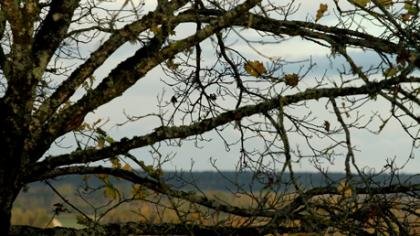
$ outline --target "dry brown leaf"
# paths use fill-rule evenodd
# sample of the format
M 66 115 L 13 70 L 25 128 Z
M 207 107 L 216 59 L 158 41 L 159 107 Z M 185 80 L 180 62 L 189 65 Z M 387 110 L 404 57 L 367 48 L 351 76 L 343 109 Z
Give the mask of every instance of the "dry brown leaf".
M 317 21 L 324 16 L 325 12 L 328 10 L 328 6 L 327 4 L 323 4 L 321 3 L 318 10 L 317 11 L 315 19 L 315 21 Z
M 265 72 L 266 74 L 266 69 L 264 66 L 262 62 L 256 60 L 254 61 L 248 61 L 244 66 L 245 71 L 249 74 L 253 76 L 258 77 L 262 76 Z
M 330 122 L 326 120 L 324 122 L 324 128 L 328 133 L 330 130 Z
M 299 82 L 299 78 L 298 74 L 294 73 L 290 73 L 292 74 L 286 74 L 284 77 L 285 84 L 293 87 L 297 86 Z

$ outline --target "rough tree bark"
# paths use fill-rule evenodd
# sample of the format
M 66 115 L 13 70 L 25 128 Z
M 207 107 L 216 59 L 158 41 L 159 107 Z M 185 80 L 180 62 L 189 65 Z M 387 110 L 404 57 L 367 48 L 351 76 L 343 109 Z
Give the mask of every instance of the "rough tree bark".
M 390 206 L 390 196 L 401 194 L 404 199 L 412 199 L 418 208 L 420 186 L 415 183 L 391 183 L 382 187 L 356 165 L 351 130 L 373 129 L 367 126 L 375 118 L 380 132 L 392 118 L 412 140 L 412 149 L 418 148 L 420 117 L 418 113 L 420 102 L 418 98 L 420 79 L 415 72 L 420 63 L 419 1 L 405 1 L 404 5 L 391 1 L 335 1 L 329 6 L 322 4 L 312 11 L 315 19 L 289 20 L 295 9 L 295 2 L 250 0 L 238 1 L 218 0 L 214 1 L 186 0 L 158 1 L 159 5 L 145 14 L 142 1 L 115 1 L 120 8 L 102 7 L 105 1 L 55 0 L 0 0 L 0 145 L 0 226 L 0 235 L 9 235 L 12 204 L 25 184 L 71 174 L 97 174 L 123 178 L 159 194 L 182 200 L 210 210 L 248 219 L 240 228 L 218 222 L 214 225 L 129 223 L 101 225 L 96 221 L 90 229 L 42 229 L 25 226 L 12 227 L 11 234 L 86 235 L 155 234 L 246 235 L 305 232 L 324 233 L 332 228 L 348 234 L 370 235 L 364 224 L 377 225 L 374 233 L 389 230 L 406 234 L 406 220 L 393 216 L 392 207 L 383 207 L 382 212 L 372 210 L 371 203 L 385 203 L 379 206 Z M 292 200 L 274 199 L 284 205 L 272 205 L 272 196 L 255 197 L 256 206 L 243 207 L 209 198 L 201 193 L 184 191 L 170 186 L 162 179 L 160 166 L 148 166 L 128 152 L 135 149 L 153 146 L 153 154 L 160 154 L 153 145 L 172 140 L 195 139 L 198 143 L 202 134 L 214 130 L 220 131 L 229 126 L 241 137 L 233 143 L 240 145 L 240 170 L 254 170 L 256 180 L 265 174 L 265 190 L 282 184 L 277 174 L 290 175 L 291 181 L 285 185 L 291 187 L 296 195 Z M 154 69 L 160 67 L 170 76 L 167 83 L 175 94 L 164 108 L 169 110 L 157 115 L 162 125 L 145 134 L 113 141 L 101 128 L 84 122 L 86 116 L 120 96 Z M 339 57 L 347 63 L 332 82 L 326 76 L 308 87 L 301 82 L 315 64 L 310 64 L 307 72 L 287 70 L 287 60 L 278 60 L 256 53 L 267 62 L 249 59 L 247 54 L 229 46 L 230 33 L 245 41 L 253 51 L 254 36 L 242 35 L 240 30 L 256 32 L 263 43 L 281 43 L 286 39 L 297 37 L 330 49 L 332 58 Z M 344 157 L 346 177 L 342 182 L 303 190 L 294 176 L 293 164 L 310 156 L 321 173 L 326 174 L 318 164 L 319 158 Z M 119 63 L 93 86 L 94 73 L 120 48 L 128 43 L 138 46 L 133 54 Z M 326 120 L 319 126 L 310 109 L 305 115 L 293 113 L 292 109 L 309 107 L 312 102 L 322 102 L 338 122 L 335 126 Z M 378 97 L 391 106 L 385 115 L 375 113 L 367 124 L 360 124 L 359 109 L 366 103 L 375 102 Z M 79 146 L 61 155 L 46 154 L 56 140 L 72 132 Z M 354 49 L 375 53 L 380 60 L 377 65 L 367 68 L 357 64 L 349 53 Z M 94 166 L 90 163 L 105 160 L 113 163 L 117 159 L 129 159 L 143 171 L 141 175 L 130 168 Z M 320 23 L 330 7 L 336 9 L 338 21 L 334 27 Z M 298 144 L 290 144 L 290 132 L 306 140 L 310 154 L 302 154 Z M 258 153 L 247 150 L 246 141 L 257 136 L 266 149 Z M 383 33 L 377 34 L 357 21 L 361 16 L 373 21 Z M 196 27 L 188 36 L 177 38 L 177 27 L 192 24 Z M 212 51 L 217 61 L 215 66 L 203 65 L 205 51 Z M 333 142 L 321 148 L 312 145 L 311 140 L 315 137 Z M 268 167 L 254 156 L 269 157 L 280 168 Z M 336 205 L 319 202 L 326 196 L 333 196 Z M 405 207 L 407 215 L 418 215 L 409 203 Z M 206 39 L 212 46 L 202 51 L 201 46 Z M 84 44 L 92 48 L 88 55 L 81 49 Z M 396 174 L 392 163 L 384 169 Z M 368 217 L 362 219 L 358 213 L 364 211 Z M 236 105 L 226 105 L 222 100 Z M 232 144 L 223 140 L 227 147 Z

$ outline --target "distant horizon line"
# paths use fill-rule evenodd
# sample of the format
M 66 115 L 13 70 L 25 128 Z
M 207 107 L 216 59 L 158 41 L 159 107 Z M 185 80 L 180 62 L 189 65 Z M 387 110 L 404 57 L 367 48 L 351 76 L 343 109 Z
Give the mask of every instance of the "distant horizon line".
M 188 173 L 207 172 L 214 172 L 212 173 L 224 172 L 241 173 L 241 172 L 252 173 L 256 171 L 244 170 L 246 171 L 230 170 L 180 170 L 166 169 L 162 169 L 163 172 L 179 172 Z M 298 170 L 300 171 L 295 171 L 292 173 L 299 173 L 316 174 L 325 173 L 327 172 L 313 171 L 309 171 L 311 170 L 306 171 L 302 171 Z M 420 176 L 420 171 L 419 173 L 411 172 L 400 171 L 396 172 L 396 174 L 400 174 L 415 175 L 419 174 Z M 329 171 L 326 173 L 331 174 L 346 174 L 346 172 L 342 171 Z M 139 169 L 135 169 L 133 170 L 144 172 L 143 170 Z M 371 172 L 371 174 L 381 174 L 377 172 L 376 172 Z M 382 174 L 392 174 L 388 172 L 384 172 L 386 173 L 381 173 Z M 352 175 L 358 175 L 355 171 Z M 289 171 L 284 171 L 284 173 L 289 173 Z M 281 171 L 276 172 L 277 173 Z

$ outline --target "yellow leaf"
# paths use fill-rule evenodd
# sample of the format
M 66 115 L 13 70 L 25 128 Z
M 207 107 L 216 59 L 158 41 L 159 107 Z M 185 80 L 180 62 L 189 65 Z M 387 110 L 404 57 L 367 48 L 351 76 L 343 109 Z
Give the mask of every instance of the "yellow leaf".
M 385 77 L 391 77 L 397 74 L 398 72 L 398 68 L 396 67 L 392 67 L 388 68 L 388 69 L 383 72 L 385 73 L 383 73 Z
M 114 139 L 112 137 L 108 136 L 106 136 L 105 139 L 107 142 L 111 144 L 114 143 Z
M 156 177 L 154 178 L 159 178 L 163 176 L 163 174 L 164 174 L 162 169 L 158 168 L 154 170 L 151 174 L 151 176 Z
M 387 8 L 393 5 L 393 4 L 392 0 L 378 0 L 378 2 L 377 0 L 378 4 L 382 5 Z
M 150 29 L 152 32 L 156 34 L 160 32 L 161 30 L 161 29 L 158 25 L 154 24 Z
M 154 165 L 147 165 L 143 167 L 143 168 L 145 172 L 150 174 L 150 173 L 154 171 L 153 166 Z
M 413 1 L 407 1 L 409 0 L 405 1 L 404 0 L 404 4 L 403 8 L 406 10 L 407 10 L 411 9 L 413 5 Z
M 81 215 L 77 215 L 76 218 L 78 224 L 82 225 L 89 226 L 93 223 L 91 219 L 87 218 L 86 217 Z
M 114 200 L 117 199 L 119 194 L 117 189 L 113 186 L 111 184 L 107 184 L 106 186 L 105 184 L 104 195 L 106 197 Z
M 121 168 L 121 164 L 119 159 L 116 157 L 112 157 L 114 158 L 110 158 L 111 164 L 112 162 L 112 167 L 116 169 L 119 168 Z
M 201 215 L 200 212 L 193 212 L 189 214 L 190 220 L 193 221 L 198 221 L 201 219 Z
M 174 62 L 174 58 L 171 58 L 166 61 L 166 65 L 169 69 L 176 70 L 179 66 L 180 65 Z
M 408 1 L 408 0 L 404 2 L 404 4 L 403 8 L 408 11 L 404 14 L 406 14 L 414 16 L 418 14 L 419 10 L 419 7 L 418 9 L 417 4 L 415 4 L 413 0 Z
M 103 174 L 97 174 L 96 177 L 102 181 L 107 184 L 110 182 L 109 175 Z
M 123 167 L 122 169 L 126 171 L 132 171 L 132 168 L 131 167 L 127 162 Z
M 352 196 L 352 190 L 351 186 L 349 186 L 347 181 L 346 180 L 342 180 L 344 181 L 341 181 L 337 187 L 337 192 L 341 194 L 345 197 L 348 198 Z
M 367 4 L 371 2 L 371 0 L 353 0 L 353 3 L 359 6 L 365 7 Z
M 147 193 L 145 188 L 141 185 L 137 184 L 133 184 L 131 188 L 131 193 L 133 198 L 137 200 L 140 200 L 145 198 Z
M 299 82 L 299 78 L 298 74 L 294 73 L 290 73 L 292 74 L 286 74 L 283 78 L 285 82 L 285 84 L 293 87 L 297 86 Z
M 411 53 L 408 59 L 409 59 L 410 62 L 413 63 L 416 61 L 417 57 L 418 56 L 414 53 Z
M 248 61 L 244 66 L 245 71 L 249 74 L 256 77 L 260 77 L 261 76 L 265 73 L 266 73 L 266 69 L 263 64 L 259 61 L 255 60 L 256 61 Z
M 248 22 L 247 27 L 250 28 L 252 26 L 253 22 L 253 16 L 251 13 L 248 19 Z
M 328 6 L 327 4 L 323 4 L 321 3 L 318 10 L 317 11 L 315 19 L 315 21 L 317 21 L 324 16 L 325 12 L 328 10 Z
M 97 142 L 97 146 L 99 150 L 100 149 L 104 148 L 105 144 L 105 139 L 103 137 L 99 137 Z
M 331 196 L 328 198 L 330 203 L 333 205 L 337 205 L 339 202 L 339 200 L 337 196 L 333 195 L 334 196 Z

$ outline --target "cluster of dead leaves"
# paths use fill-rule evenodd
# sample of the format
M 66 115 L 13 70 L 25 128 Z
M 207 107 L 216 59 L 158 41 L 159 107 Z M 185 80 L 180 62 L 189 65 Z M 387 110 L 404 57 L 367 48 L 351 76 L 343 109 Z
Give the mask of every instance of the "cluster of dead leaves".
M 244 70 L 250 75 L 256 77 L 260 77 L 265 76 L 263 75 L 267 73 L 267 71 L 263 63 L 259 61 L 255 60 L 254 61 L 250 61 L 246 62 L 244 66 Z M 284 81 L 286 85 L 293 87 L 297 86 L 299 82 L 299 75 L 295 73 L 291 73 L 283 76 L 283 81 Z

